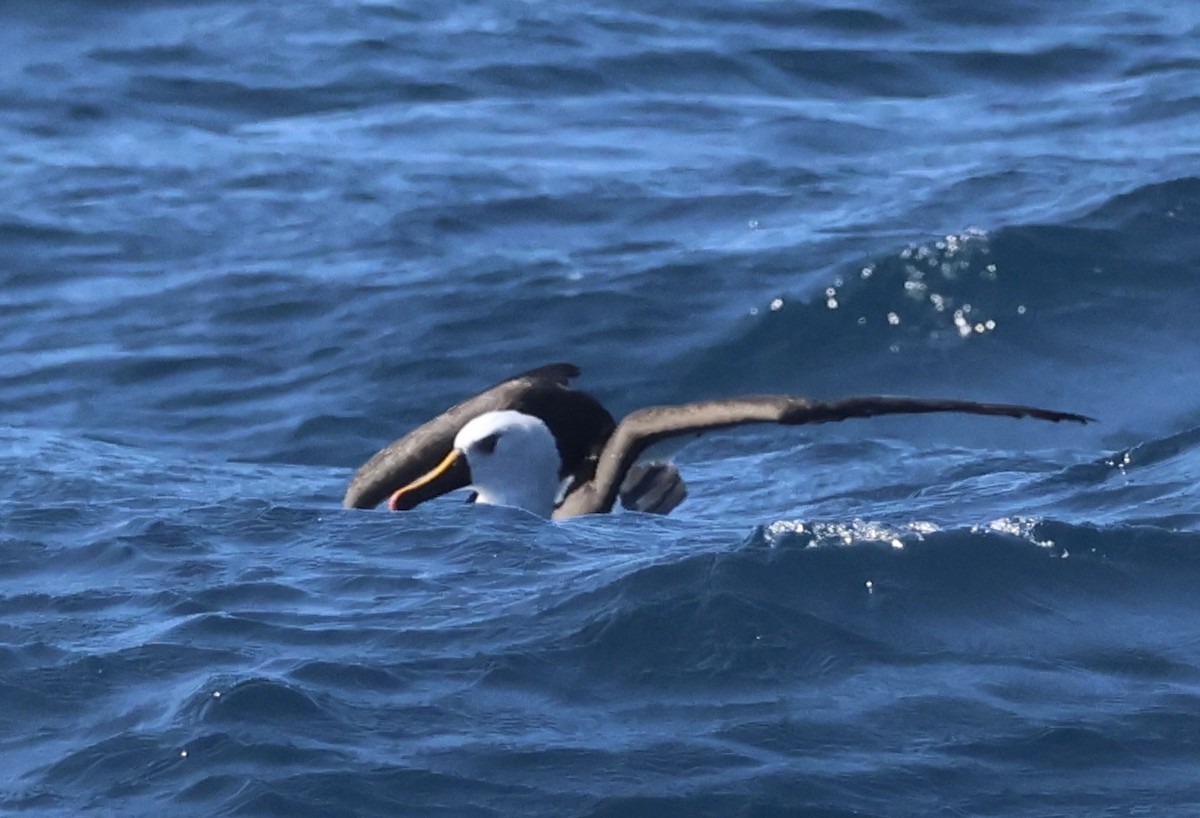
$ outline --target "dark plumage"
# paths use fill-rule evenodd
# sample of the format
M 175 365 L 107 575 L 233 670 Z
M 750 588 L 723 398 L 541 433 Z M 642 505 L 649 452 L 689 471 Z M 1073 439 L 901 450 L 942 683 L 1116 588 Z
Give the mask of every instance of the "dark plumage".
M 822 401 L 787 395 L 747 396 L 641 409 L 628 414 L 618 425 L 594 397 L 568 386 L 580 370 L 571 364 L 553 364 L 518 375 L 454 407 L 381 450 L 359 469 L 346 492 L 345 507 L 374 507 L 391 495 L 395 508 L 409 508 L 441 494 L 471 484 L 466 462 L 448 458 L 457 434 L 470 420 L 490 412 L 512 410 L 541 419 L 552 432 L 561 463 L 559 478 L 568 480 L 566 493 L 552 515 L 556 518 L 611 511 L 620 494 L 626 506 L 666 514 L 687 494 L 677 470 L 667 463 L 633 467 L 646 448 L 666 438 L 753 423 L 797 425 L 885 415 L 948 412 L 1085 423 L 1093 419 L 1083 415 L 1028 406 L 956 400 L 874 396 Z
M 547 424 L 556 440 L 562 462 L 560 477 L 577 481 L 590 479 L 599 452 L 616 427 L 613 417 L 595 398 L 584 392 L 569 388 L 569 382 L 580 375 L 579 368 L 567 362 L 537 368 L 508 379 L 456 405 L 382 449 L 358 469 L 347 490 L 342 504 L 348 508 L 373 508 L 385 500 L 397 489 L 412 482 L 435 467 L 453 447 L 454 437 L 468 421 L 489 411 L 514 410 L 540 418 Z M 445 491 L 469 485 L 464 482 Z

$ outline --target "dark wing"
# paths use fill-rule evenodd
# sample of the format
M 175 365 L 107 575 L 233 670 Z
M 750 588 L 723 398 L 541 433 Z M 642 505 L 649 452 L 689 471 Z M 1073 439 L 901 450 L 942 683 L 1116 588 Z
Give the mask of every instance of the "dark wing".
M 651 407 L 633 412 L 621 421 L 602 452 L 593 480 L 569 494 L 555 513 L 556 519 L 611 510 L 626 474 L 646 448 L 669 437 L 753 423 L 771 423 L 794 425 L 829 422 L 891 414 L 915 414 L 949 412 L 1086 423 L 1094 419 L 1087 416 L 1020 405 L 981 403 L 972 401 L 879 396 L 855 397 L 825 402 L 800 397 L 765 395 L 699 402 L 673 406 Z
M 543 386 L 522 391 L 507 408 L 540 418 L 549 427 L 558 448 L 561 464 L 559 478 L 570 480 L 569 485 L 577 485 L 592 479 L 601 450 L 616 428 L 616 421 L 600 402 L 586 392 L 558 385 Z
M 616 424 L 610 416 L 591 396 L 568 388 L 569 382 L 580 374 L 578 367 L 568 363 L 557 363 L 537 368 L 508 379 L 455 406 L 382 449 L 360 467 L 349 484 L 342 504 L 348 508 L 373 508 L 395 491 L 433 469 L 451 450 L 454 437 L 467 422 L 485 412 L 510 409 L 536 414 L 540 411 L 552 415 L 554 420 L 544 418 L 553 430 L 571 417 L 584 416 L 593 420 L 593 425 L 607 423 L 600 441 L 572 438 L 573 449 L 561 453 L 565 467 L 571 466 L 571 472 L 578 468 L 586 448 L 593 459 Z M 590 478 L 590 465 L 585 471 Z
M 687 497 L 687 488 L 676 466 L 667 462 L 656 461 L 644 463 L 635 463 L 627 472 L 622 482 L 619 493 L 621 504 L 625 509 L 647 513 L 666 515 L 681 503 Z

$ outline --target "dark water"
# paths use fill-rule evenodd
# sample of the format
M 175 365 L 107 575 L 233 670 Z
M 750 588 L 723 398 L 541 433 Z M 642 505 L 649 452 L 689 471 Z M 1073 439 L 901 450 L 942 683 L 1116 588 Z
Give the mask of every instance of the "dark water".
M 81 2 L 5 4 L 0 39 L 0 812 L 34 815 L 443 816 L 899 816 L 1190 815 L 1200 811 L 1200 374 L 1200 6 L 1182 0 L 1138 7 L 1116 2 L 688 3 Z M 1100 418 L 1086 429 L 982 418 L 886 419 L 799 430 L 755 429 L 675 447 L 692 495 L 669 519 L 622 515 L 556 524 L 446 499 L 400 516 L 339 508 L 351 471 L 377 448 L 455 400 L 519 370 L 560 359 L 581 365 L 586 386 L 618 413 L 646 404 L 747 392 L 900 393 L 1039 403 Z

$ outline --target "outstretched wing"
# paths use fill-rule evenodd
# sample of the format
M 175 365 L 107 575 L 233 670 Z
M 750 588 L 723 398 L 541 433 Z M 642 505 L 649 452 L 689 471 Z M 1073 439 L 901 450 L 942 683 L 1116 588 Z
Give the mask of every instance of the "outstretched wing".
M 1083 415 L 1021 405 L 986 403 L 948 399 L 929 399 L 882 396 L 853 397 L 832 401 L 819 401 L 784 395 L 762 395 L 647 408 L 633 412 L 622 420 L 603 449 L 593 479 L 568 495 L 555 513 L 556 518 L 610 511 L 626 474 L 645 449 L 666 438 L 751 423 L 771 423 L 794 425 L 829 422 L 891 414 L 962 413 L 1020 418 L 1028 417 L 1054 422 L 1067 421 L 1086 423 L 1094 419 Z
M 460 403 L 380 450 L 358 469 L 347 489 L 343 502 L 346 508 L 372 508 L 384 500 L 394 491 L 433 469 L 451 450 L 455 436 L 468 421 L 488 411 L 514 409 L 535 414 L 545 406 L 563 407 L 563 411 L 602 413 L 608 424 L 604 432 L 605 440 L 615 424 L 609 414 L 586 394 L 567 389 L 569 382 L 581 373 L 577 366 L 567 363 L 558 363 L 537 368 L 508 379 Z M 569 455 L 577 460 L 582 456 L 572 452 L 563 452 L 564 465 Z M 603 440 L 593 445 L 597 451 Z

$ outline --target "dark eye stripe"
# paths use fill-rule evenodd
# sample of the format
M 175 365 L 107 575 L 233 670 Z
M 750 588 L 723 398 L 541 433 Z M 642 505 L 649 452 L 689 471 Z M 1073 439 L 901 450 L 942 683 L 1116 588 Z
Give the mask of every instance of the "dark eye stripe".
M 493 453 L 495 449 L 500 436 L 499 432 L 490 435 L 480 440 L 475 444 L 475 448 L 487 454 Z

